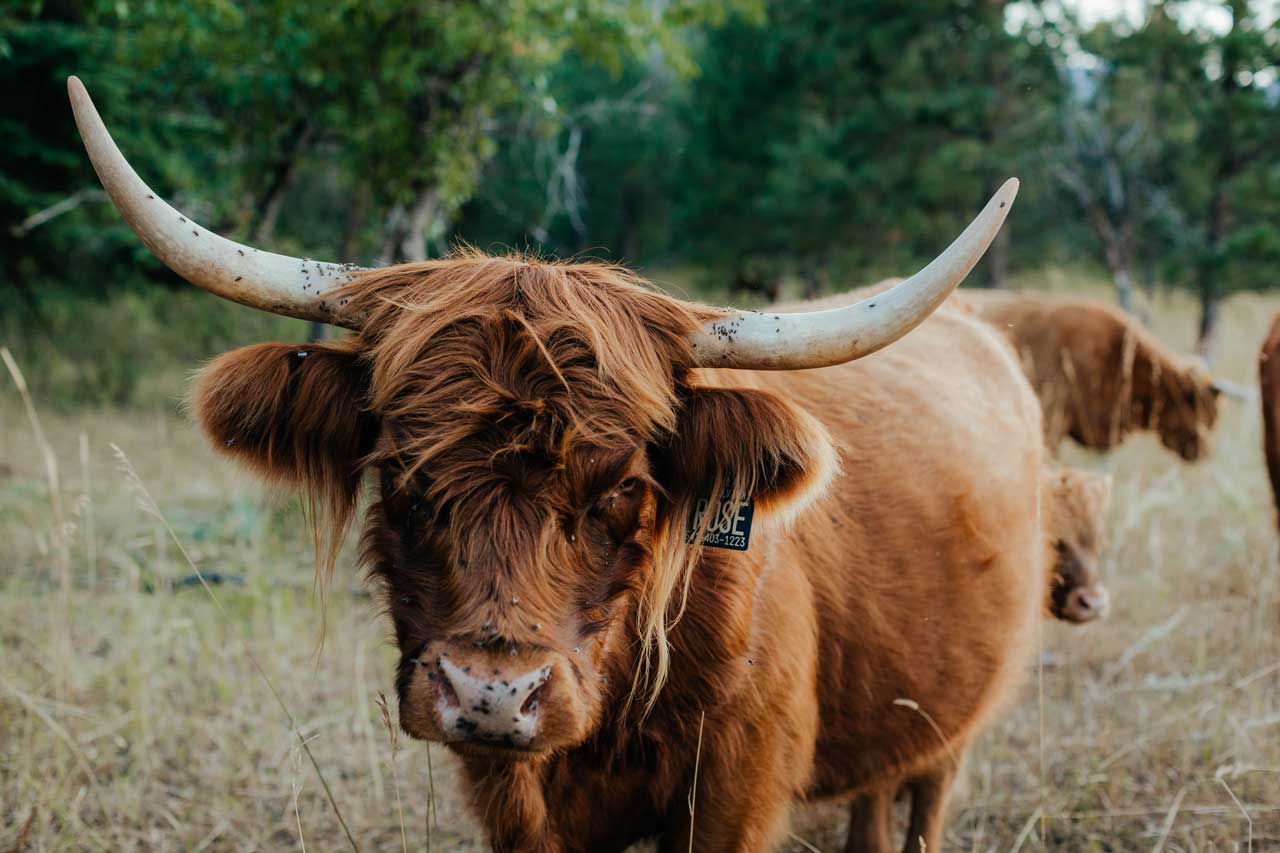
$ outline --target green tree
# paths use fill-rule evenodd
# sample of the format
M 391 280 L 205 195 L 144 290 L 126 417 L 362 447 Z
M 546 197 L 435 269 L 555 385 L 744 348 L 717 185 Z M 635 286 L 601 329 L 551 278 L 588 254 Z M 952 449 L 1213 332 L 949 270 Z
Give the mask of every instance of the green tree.
M 1000 181 L 1014 172 L 1033 180 L 1043 167 L 1030 152 L 1052 127 L 1058 88 L 1049 48 L 1005 27 L 1005 3 L 937 0 L 905 6 L 866 0 L 844 4 L 772 2 L 765 25 L 740 20 L 707 36 L 702 75 L 689 108 L 690 142 L 684 185 L 690 188 L 684 228 L 701 254 L 729 270 L 752 264 L 801 275 L 813 291 L 827 269 L 856 269 L 863 280 L 876 268 L 899 270 L 936 250 Z M 1007 267 L 1007 245 L 996 250 L 995 277 L 1001 280 Z
M 1202 73 L 1191 76 L 1185 93 L 1197 123 L 1188 157 L 1180 158 L 1179 186 L 1185 218 L 1191 232 L 1189 258 L 1190 279 L 1200 299 L 1201 313 L 1197 345 L 1203 355 L 1210 356 L 1221 297 L 1232 290 L 1275 286 L 1275 268 L 1280 261 L 1280 224 L 1273 190 L 1280 184 L 1280 148 L 1280 91 L 1276 83 L 1280 62 L 1280 43 L 1276 20 L 1264 23 L 1259 3 L 1252 10 L 1244 0 L 1229 0 L 1221 5 L 1230 12 L 1230 24 L 1225 33 L 1196 33 L 1203 50 L 1198 66 Z

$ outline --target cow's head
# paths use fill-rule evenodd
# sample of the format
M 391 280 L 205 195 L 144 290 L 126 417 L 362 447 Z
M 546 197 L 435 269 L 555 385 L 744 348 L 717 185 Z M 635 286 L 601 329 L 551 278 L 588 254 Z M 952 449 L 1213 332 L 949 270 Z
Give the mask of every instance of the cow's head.
M 1217 422 L 1217 409 L 1221 388 L 1203 365 L 1191 359 L 1180 359 L 1157 345 L 1139 346 L 1133 369 L 1133 394 L 1134 420 L 1156 430 L 1162 444 L 1190 463 L 1210 455 L 1213 445 L 1213 427 Z
M 916 276 L 855 306 L 823 312 L 766 315 L 708 308 L 661 294 L 621 268 L 462 252 L 442 260 L 367 271 L 258 252 L 204 231 L 154 196 L 119 155 L 78 81 L 69 84 L 80 130 L 109 195 L 147 245 L 180 274 L 218 295 L 273 312 L 346 326 L 355 336 L 337 343 L 255 345 L 221 356 L 204 370 L 195 387 L 194 408 L 211 442 L 269 479 L 304 491 L 332 545 L 351 522 L 362 486 L 369 484 L 376 498 L 364 519 L 364 559 L 384 592 L 401 654 L 398 677 L 402 724 L 410 734 L 490 754 L 533 755 L 583 742 L 607 712 L 623 706 L 638 672 L 648 672 L 651 698 L 667 673 L 666 629 L 680 611 L 702 537 L 685 529 L 699 500 L 724 492 L 754 497 L 757 519 L 780 518 L 819 491 L 835 467 L 831 441 L 817 421 L 782 398 L 764 391 L 699 384 L 698 368 L 797 369 L 843 363 L 885 346 L 924 320 L 957 286 L 997 232 L 1017 189 L 1011 180 L 956 242 Z
M 1112 328 L 1113 349 L 1108 361 L 1120 370 L 1103 371 L 1093 381 L 1101 383 L 1101 396 L 1105 398 L 1121 394 L 1116 403 L 1122 412 L 1127 401 L 1129 423 L 1121 426 L 1121 432 L 1136 428 L 1155 429 L 1164 445 L 1188 462 L 1207 457 L 1212 450 L 1212 432 L 1218 416 L 1218 399 L 1222 389 L 1214 380 L 1205 365 L 1194 358 L 1178 356 L 1126 314 L 1114 308 L 1107 308 L 1107 316 Z
M 1153 391 L 1151 396 L 1152 406 L 1149 415 L 1164 445 L 1187 461 L 1194 461 L 1208 456 L 1212 449 L 1212 433 L 1218 417 L 1218 401 L 1221 391 L 1206 369 L 1196 362 L 1177 364 L 1174 368 L 1155 372 L 1151 381 Z
M 1110 502 L 1111 476 L 1072 468 L 1062 468 L 1047 472 L 1044 492 L 1046 525 L 1050 549 L 1049 558 L 1052 577 L 1049 593 L 1049 610 L 1057 619 L 1077 623 L 1090 622 L 1105 616 L 1109 608 L 1109 596 L 1101 581 L 1099 566 L 1106 539 L 1106 517 Z
M 342 530 L 366 478 L 378 497 L 364 518 L 364 558 L 385 594 L 401 655 L 398 679 L 402 725 L 415 737 L 535 752 L 575 744 L 594 728 L 607 699 L 630 689 L 637 632 L 660 644 L 665 620 L 647 622 L 678 594 L 691 553 L 684 530 L 691 506 L 724 483 L 753 494 L 759 520 L 787 511 L 820 489 L 834 467 L 834 453 L 824 429 L 809 415 L 767 391 L 699 386 L 690 335 L 713 313 L 654 292 L 615 267 L 458 254 L 448 259 L 368 273 L 343 291 L 366 316 L 359 336 L 335 345 L 254 345 L 222 356 L 204 369 L 195 386 L 195 409 L 213 444 L 271 478 L 304 490 L 332 512 L 325 529 Z

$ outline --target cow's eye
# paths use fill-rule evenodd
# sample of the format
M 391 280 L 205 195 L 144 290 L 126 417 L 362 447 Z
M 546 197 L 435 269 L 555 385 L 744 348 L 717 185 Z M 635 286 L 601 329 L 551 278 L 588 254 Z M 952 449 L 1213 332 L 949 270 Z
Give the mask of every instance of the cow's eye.
M 596 515 L 607 512 L 618 504 L 619 500 L 627 498 L 634 494 L 639 484 L 638 478 L 631 477 L 624 480 L 596 500 L 591 510 Z

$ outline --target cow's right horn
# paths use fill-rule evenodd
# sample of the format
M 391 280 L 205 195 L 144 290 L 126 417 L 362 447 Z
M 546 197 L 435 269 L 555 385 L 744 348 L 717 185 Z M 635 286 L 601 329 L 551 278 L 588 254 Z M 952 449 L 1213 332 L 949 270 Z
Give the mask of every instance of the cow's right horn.
M 222 238 L 195 223 L 154 194 L 129 165 L 110 136 L 80 79 L 68 77 L 68 91 L 79 131 L 99 179 L 117 209 L 146 246 L 172 270 L 195 285 L 231 301 L 273 313 L 357 329 L 361 319 L 344 310 L 345 302 L 336 302 L 327 292 L 350 280 L 362 269 L 353 265 L 326 263 L 265 252 Z
M 691 338 L 698 366 L 784 370 L 822 367 L 845 363 L 874 352 L 894 342 L 925 320 L 960 284 L 987 249 L 1003 224 L 1018 190 L 1019 182 L 1012 178 L 1005 182 L 975 219 L 945 251 L 918 273 L 887 291 L 848 306 L 822 311 L 795 313 L 733 312 L 709 322 Z

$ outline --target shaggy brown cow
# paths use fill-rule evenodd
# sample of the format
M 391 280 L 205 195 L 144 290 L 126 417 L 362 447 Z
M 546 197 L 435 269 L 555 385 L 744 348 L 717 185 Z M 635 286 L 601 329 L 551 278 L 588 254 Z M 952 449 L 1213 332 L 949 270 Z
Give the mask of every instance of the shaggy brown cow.
M 1049 570 L 1049 596 L 1046 609 L 1055 617 L 1068 622 L 1085 623 L 1104 617 L 1109 609 L 1109 596 L 1099 577 L 1098 565 L 1105 542 L 1105 523 L 1111 492 L 1111 476 L 1073 468 L 1050 469 L 1045 471 L 1042 501 L 1046 532 L 1046 566 Z
M 1260 349 L 1259 360 L 1260 400 L 1262 410 L 1264 451 L 1270 480 L 1277 509 L 1277 522 L 1280 526 L 1280 315 L 1277 315 Z
M 1200 364 L 1178 357 L 1124 311 L 1100 302 L 1026 293 L 967 291 L 960 297 L 981 317 L 1005 332 L 1015 345 L 1043 407 L 1046 442 L 1052 451 L 1067 437 L 1090 449 L 1105 450 L 1117 446 L 1135 430 L 1156 430 L 1165 446 L 1190 462 L 1209 454 L 1211 433 L 1217 418 L 1218 387 Z
M 160 258 L 206 289 L 251 305 L 356 328 L 350 340 L 312 345 L 261 344 L 223 355 L 204 370 L 195 389 L 195 410 L 214 445 L 278 482 L 302 488 L 329 515 L 321 527 L 334 543 L 351 519 L 363 478 L 375 479 L 378 498 L 365 520 L 364 559 L 384 592 L 401 654 L 397 680 L 401 725 L 412 736 L 446 743 L 459 757 L 472 804 L 497 851 L 608 851 L 656 836 L 667 850 L 763 851 L 781 837 L 790 803 L 799 797 L 855 800 L 850 850 L 886 851 L 889 827 L 881 793 L 908 783 L 914 795 L 909 838 L 937 851 L 954 761 L 1023 676 L 1045 592 L 1039 498 L 1042 447 L 1039 408 L 1008 347 L 983 322 L 946 308 L 874 359 L 845 364 L 907 334 L 944 300 L 996 234 L 1017 185 L 1006 185 L 956 243 L 916 277 L 863 303 L 823 312 L 743 314 L 678 301 L 615 267 L 460 253 L 446 259 L 365 272 L 334 293 L 328 290 L 335 267 L 260 253 L 211 235 L 154 197 L 115 150 L 78 81 L 71 81 L 73 101 L 90 156 L 115 204 Z M 792 373 L 724 369 L 824 367 Z

